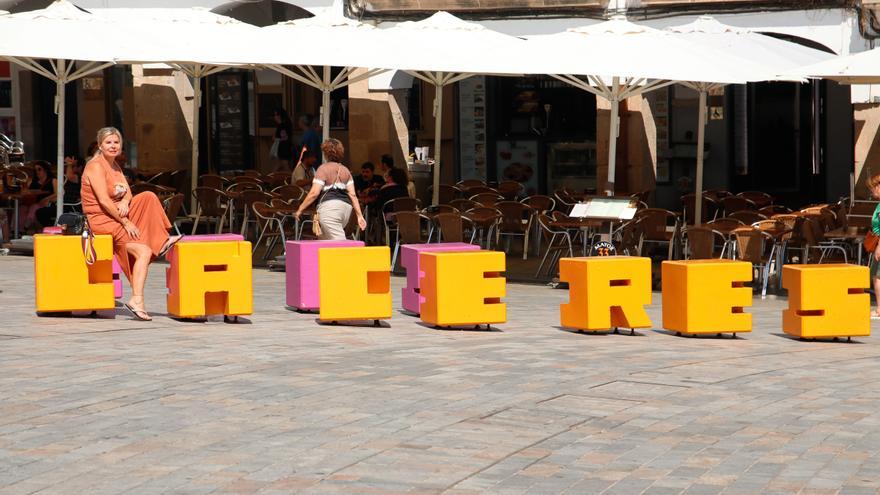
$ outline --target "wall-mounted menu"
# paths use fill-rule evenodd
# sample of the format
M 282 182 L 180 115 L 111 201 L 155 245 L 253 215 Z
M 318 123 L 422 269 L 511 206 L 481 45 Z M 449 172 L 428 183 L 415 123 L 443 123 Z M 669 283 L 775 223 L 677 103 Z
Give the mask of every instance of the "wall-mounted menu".
M 219 171 L 243 168 L 245 161 L 245 94 L 242 74 L 236 73 L 228 73 L 216 75 L 216 112 L 215 116 L 216 148 L 215 165 Z
M 481 76 L 474 76 L 459 82 L 459 135 L 461 179 L 472 179 L 487 180 L 486 149 L 486 100 L 485 77 Z

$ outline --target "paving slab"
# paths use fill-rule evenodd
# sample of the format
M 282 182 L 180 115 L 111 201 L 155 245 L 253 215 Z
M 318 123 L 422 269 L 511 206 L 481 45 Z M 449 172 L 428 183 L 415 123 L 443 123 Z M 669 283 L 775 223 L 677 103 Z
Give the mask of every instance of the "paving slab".
M 813 342 L 790 339 L 780 329 L 784 298 L 754 299 L 754 332 L 731 337 L 678 337 L 660 329 L 660 293 L 647 310 L 655 326 L 632 335 L 576 333 L 559 328 L 559 305 L 567 301 L 567 292 L 538 285 L 508 284 L 508 322 L 487 331 L 434 330 L 398 310 L 404 278 L 392 278 L 395 314 L 386 326 L 320 326 L 315 316 L 285 309 L 284 274 L 254 269 L 254 314 L 233 325 L 216 318 L 203 322 L 174 320 L 165 314 L 163 264 L 152 266 L 145 297 L 154 321 L 139 323 L 120 311 L 116 318 L 36 317 L 33 306 L 33 259 L 8 255 L 0 263 L 0 494 L 120 493 L 574 493 L 877 493 L 880 489 L 880 338 L 863 336 L 851 342 Z

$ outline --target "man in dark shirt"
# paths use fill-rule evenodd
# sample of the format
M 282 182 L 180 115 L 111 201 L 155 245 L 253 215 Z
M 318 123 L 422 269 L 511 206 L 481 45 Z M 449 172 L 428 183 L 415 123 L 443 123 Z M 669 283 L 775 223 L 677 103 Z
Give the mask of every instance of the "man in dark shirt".
M 323 161 L 320 151 L 322 142 L 321 135 L 314 129 L 314 119 L 311 115 L 305 114 L 300 117 L 298 121 L 299 128 L 303 133 L 298 151 L 300 153 L 304 145 L 309 153 L 313 151 L 317 152 L 317 163 L 314 164 L 317 168 Z
M 354 182 L 355 188 L 358 194 L 363 194 L 368 195 L 386 183 L 383 178 L 375 174 L 375 165 L 371 162 L 364 162 L 360 168 L 360 175 L 354 178 Z

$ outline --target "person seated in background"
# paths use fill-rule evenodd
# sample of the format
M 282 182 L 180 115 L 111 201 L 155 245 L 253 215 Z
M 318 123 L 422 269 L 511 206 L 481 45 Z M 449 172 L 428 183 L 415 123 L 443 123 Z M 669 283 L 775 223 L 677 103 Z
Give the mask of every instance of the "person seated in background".
M 385 207 L 386 203 L 394 199 L 409 196 L 407 189 L 407 174 L 401 169 L 390 169 L 388 179 L 383 187 L 379 189 L 376 195 L 375 203 L 383 206 L 384 213 L 387 213 L 391 210 Z
M 63 189 L 64 193 L 63 200 L 66 205 L 73 205 L 81 202 L 81 174 L 82 168 L 77 159 L 69 156 L 65 161 L 65 175 L 63 185 Z M 77 211 L 81 211 L 81 207 L 73 207 Z M 72 208 L 68 206 L 64 210 L 67 211 Z
M 35 175 L 29 189 L 37 194 L 31 197 L 35 201 L 20 209 L 20 217 L 19 222 L 28 230 L 32 229 L 36 232 L 40 231 L 42 227 L 53 225 L 55 216 L 55 202 L 57 198 L 58 183 L 53 174 L 53 167 L 48 161 L 35 161 L 34 166 Z
M 388 154 L 383 154 L 380 159 L 383 170 L 383 177 L 387 183 L 389 180 L 391 170 L 401 170 L 404 174 L 406 178 L 404 182 L 400 182 L 407 188 L 407 196 L 415 198 L 416 194 L 415 184 L 410 180 L 408 168 L 403 168 L 399 169 L 395 166 L 394 161 L 392 156 Z
M 366 162 L 361 165 L 359 176 L 354 178 L 354 185 L 360 199 L 363 203 L 369 203 L 374 200 L 376 191 L 385 184 L 385 180 L 380 176 L 375 174 L 375 165 L 371 162 Z
M 292 184 L 302 187 L 309 187 L 315 175 L 315 167 L 318 163 L 318 152 L 306 149 L 301 154 L 301 158 L 294 168 L 292 175 Z

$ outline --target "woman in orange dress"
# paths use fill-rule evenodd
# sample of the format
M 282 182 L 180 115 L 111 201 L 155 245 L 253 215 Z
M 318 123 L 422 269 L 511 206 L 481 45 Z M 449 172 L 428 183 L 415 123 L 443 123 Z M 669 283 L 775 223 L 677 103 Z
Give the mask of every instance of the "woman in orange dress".
M 171 225 L 157 196 L 151 192 L 143 192 L 133 197 L 129 186 L 115 158 L 121 153 L 122 135 L 116 128 L 109 127 L 99 130 L 97 136 L 98 150 L 85 167 L 81 182 L 82 208 L 88 219 L 89 227 L 94 234 L 108 234 L 113 236 L 114 251 L 122 270 L 131 283 L 132 297 L 125 306 L 137 319 L 147 321 L 152 319 L 145 310 L 144 299 L 144 288 L 149 265 L 155 256 L 163 256 L 180 237 L 169 237 L 168 230 Z

